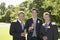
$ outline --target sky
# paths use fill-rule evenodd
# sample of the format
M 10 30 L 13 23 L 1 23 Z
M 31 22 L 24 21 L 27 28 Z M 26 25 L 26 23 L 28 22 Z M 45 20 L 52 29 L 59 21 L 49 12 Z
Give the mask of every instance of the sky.
M 14 5 L 15 6 L 25 1 L 26 0 L 0 0 L 0 4 L 3 2 L 5 2 L 7 8 L 8 5 Z

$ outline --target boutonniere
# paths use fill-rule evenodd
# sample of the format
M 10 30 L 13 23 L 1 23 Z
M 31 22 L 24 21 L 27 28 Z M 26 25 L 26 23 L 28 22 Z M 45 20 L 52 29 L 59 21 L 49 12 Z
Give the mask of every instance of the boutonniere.
M 43 26 L 45 26 L 44 22 L 42 25 Z
M 46 27 L 50 29 L 50 26 Z
M 40 23 L 39 19 L 38 22 L 39 23 Z

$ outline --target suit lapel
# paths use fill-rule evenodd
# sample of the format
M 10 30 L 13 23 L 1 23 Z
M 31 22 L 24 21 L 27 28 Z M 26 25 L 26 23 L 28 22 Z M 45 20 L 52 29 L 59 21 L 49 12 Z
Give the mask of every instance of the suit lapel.
M 48 33 L 50 31 L 52 26 L 51 22 L 49 23 L 51 24 L 47 25 L 51 27 L 47 29 Z
M 52 25 L 51 21 L 48 26 L 52 26 Z
M 21 25 L 21 23 L 17 20 L 18 25 L 22 26 Z
M 38 26 L 38 21 L 39 19 L 37 17 L 36 24 L 36 30 Z M 31 23 L 32 21 L 31 26 L 33 22 L 33 18 L 31 18 Z
M 36 24 L 37 26 L 38 20 L 38 19 L 37 17 Z M 32 19 L 34 18 L 31 18 L 32 24 L 34 20 Z
M 49 30 L 52 26 L 52 23 L 50 22 L 51 23 L 47 26 L 50 26 Z
M 38 18 L 37 19 L 36 24 L 38 24 L 40 22 Z
M 38 19 L 37 17 L 36 24 L 36 31 L 38 27 Z
M 47 28 L 45 28 L 45 26 L 42 27 L 44 28 L 45 32 L 49 32 L 51 30 L 52 25 L 51 22 L 49 24 Z M 44 25 L 46 25 L 44 24 Z
M 38 23 L 38 17 L 36 21 L 36 27 Z
M 31 18 L 31 23 L 33 23 L 33 18 Z
M 18 20 L 17 19 L 17 24 L 20 29 L 22 30 L 22 29 L 21 22 L 20 24 Z

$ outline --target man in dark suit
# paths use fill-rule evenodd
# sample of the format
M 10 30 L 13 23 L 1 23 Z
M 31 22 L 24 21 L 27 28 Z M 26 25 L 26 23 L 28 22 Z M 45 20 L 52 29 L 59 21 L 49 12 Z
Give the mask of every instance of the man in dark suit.
M 41 38 L 44 40 L 58 40 L 58 31 L 57 26 L 51 23 L 50 18 L 51 14 L 50 16 L 49 12 L 44 12 L 43 16 L 45 24 L 44 22 L 40 31 L 41 36 L 42 34 Z
M 24 12 L 22 11 L 18 14 L 18 18 L 17 22 L 12 22 L 10 28 L 10 35 L 14 36 L 13 37 L 13 40 L 25 40 L 25 37 L 24 26 L 23 20 L 24 16 Z
M 38 40 L 39 38 L 38 37 L 38 33 L 40 29 L 40 28 L 42 25 L 42 20 L 38 18 L 37 17 L 37 13 L 38 15 L 37 11 L 38 10 L 34 8 L 33 10 L 32 8 L 32 18 L 31 18 L 27 20 L 25 25 L 27 32 L 27 40 Z

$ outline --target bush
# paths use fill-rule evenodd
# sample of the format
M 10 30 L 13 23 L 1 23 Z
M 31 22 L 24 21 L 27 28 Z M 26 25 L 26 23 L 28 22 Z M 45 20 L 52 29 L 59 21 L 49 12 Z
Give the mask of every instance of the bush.
M 58 37 L 60 40 L 60 32 L 58 32 Z

